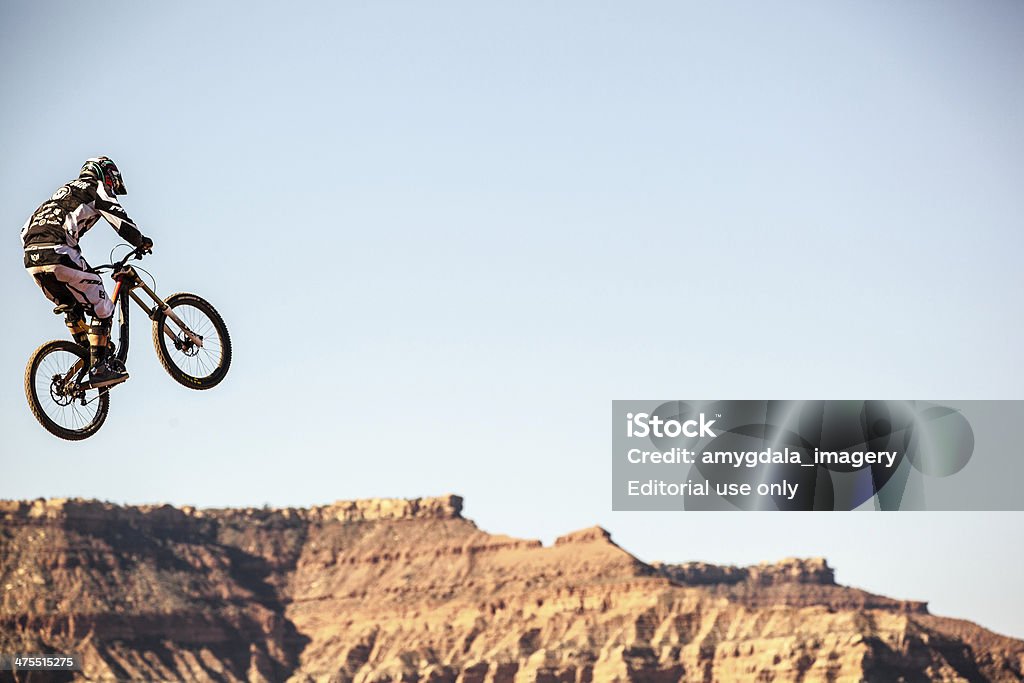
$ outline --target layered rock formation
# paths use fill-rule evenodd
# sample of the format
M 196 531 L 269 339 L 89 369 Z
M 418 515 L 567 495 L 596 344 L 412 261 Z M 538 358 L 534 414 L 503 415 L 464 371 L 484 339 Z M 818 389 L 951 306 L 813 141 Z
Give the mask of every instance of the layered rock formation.
M 610 681 L 1019 681 L 1024 679 L 1024 641 L 1002 637 L 967 622 L 930 616 L 924 603 L 895 600 L 838 585 L 824 560 L 792 560 L 743 568 L 698 564 L 646 565 L 617 546 L 597 527 L 562 536 L 553 546 L 485 533 L 461 516 L 461 498 L 353 501 L 309 509 L 202 510 L 164 506 L 124 507 L 80 499 L 0 503 L 0 652 L 79 652 L 85 659 L 84 677 L 95 680 L 169 680 L 506 683 Z

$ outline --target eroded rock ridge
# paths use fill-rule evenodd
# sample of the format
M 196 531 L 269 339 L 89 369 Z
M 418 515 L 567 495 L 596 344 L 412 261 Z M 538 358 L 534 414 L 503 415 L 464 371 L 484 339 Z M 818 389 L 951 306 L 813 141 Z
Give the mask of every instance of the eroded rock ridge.
M 451 495 L 436 498 L 345 501 L 307 509 L 207 509 L 119 505 L 85 500 L 0 501 L 0 652 L 80 652 L 85 660 L 84 677 L 94 680 L 169 680 L 498 683 L 616 681 L 1018 681 L 1024 679 L 1024 644 L 966 622 L 929 615 L 926 603 L 892 599 L 839 585 L 824 559 L 794 559 L 742 568 L 702 564 L 645 564 L 617 546 L 599 526 L 560 536 L 554 545 L 485 533 L 461 515 L 462 498 Z

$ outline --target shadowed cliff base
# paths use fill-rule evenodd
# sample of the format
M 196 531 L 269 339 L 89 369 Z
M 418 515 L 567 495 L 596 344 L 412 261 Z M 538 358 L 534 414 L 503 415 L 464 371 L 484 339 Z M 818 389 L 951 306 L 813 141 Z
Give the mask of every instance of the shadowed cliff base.
M 833 571 L 823 559 L 791 559 L 742 568 L 702 564 L 645 564 L 618 546 L 597 526 L 561 536 L 553 545 L 485 533 L 461 516 L 461 497 L 348 501 L 306 509 L 200 509 L 165 506 L 121 506 L 87 500 L 0 501 L 0 652 L 78 652 L 85 658 L 82 676 L 91 680 L 164 680 L 487 683 L 643 681 L 1024 681 L 1024 641 L 1000 636 L 968 622 L 929 615 L 926 603 L 892 599 L 835 584 Z M 71 674 L 22 674 L 18 680 L 74 680 Z

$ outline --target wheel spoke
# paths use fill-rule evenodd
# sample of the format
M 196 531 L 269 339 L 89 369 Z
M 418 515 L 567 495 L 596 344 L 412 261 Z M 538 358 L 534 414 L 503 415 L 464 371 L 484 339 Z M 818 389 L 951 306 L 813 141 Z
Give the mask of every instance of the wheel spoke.
M 224 358 L 224 346 L 219 332 L 215 323 L 205 311 L 187 302 L 183 302 L 173 306 L 174 312 L 184 325 L 179 325 L 167 316 L 163 320 L 165 325 L 172 324 L 168 329 L 176 330 L 176 337 L 179 343 L 185 346 L 187 351 L 179 349 L 164 342 L 169 360 L 188 376 L 201 380 L 212 376 L 220 366 Z M 185 330 L 202 338 L 202 346 L 191 345 L 191 340 Z
M 160 316 L 153 326 L 153 340 L 161 363 L 172 377 L 184 386 L 194 389 L 207 389 L 218 384 L 227 371 L 231 361 L 231 345 L 227 330 L 219 316 L 209 303 L 191 294 L 182 293 L 173 295 L 166 300 L 178 322 L 166 315 Z
M 50 431 L 59 437 L 75 439 L 83 438 L 99 427 L 106 415 L 106 398 L 100 396 L 98 391 L 87 392 L 85 406 L 81 402 L 83 397 L 67 395 L 65 388 L 72 383 L 84 359 L 85 349 L 68 342 L 57 342 L 41 348 L 32 362 L 32 369 L 28 384 L 31 388 L 28 398 L 38 419 Z

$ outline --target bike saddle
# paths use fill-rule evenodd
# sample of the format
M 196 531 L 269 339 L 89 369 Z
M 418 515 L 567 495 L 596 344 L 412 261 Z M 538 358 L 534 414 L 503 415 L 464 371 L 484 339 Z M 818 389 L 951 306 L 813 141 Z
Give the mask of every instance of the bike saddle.
M 66 304 L 60 304 L 53 309 L 53 313 L 58 315 L 65 314 L 69 313 L 76 310 L 78 306 Z

